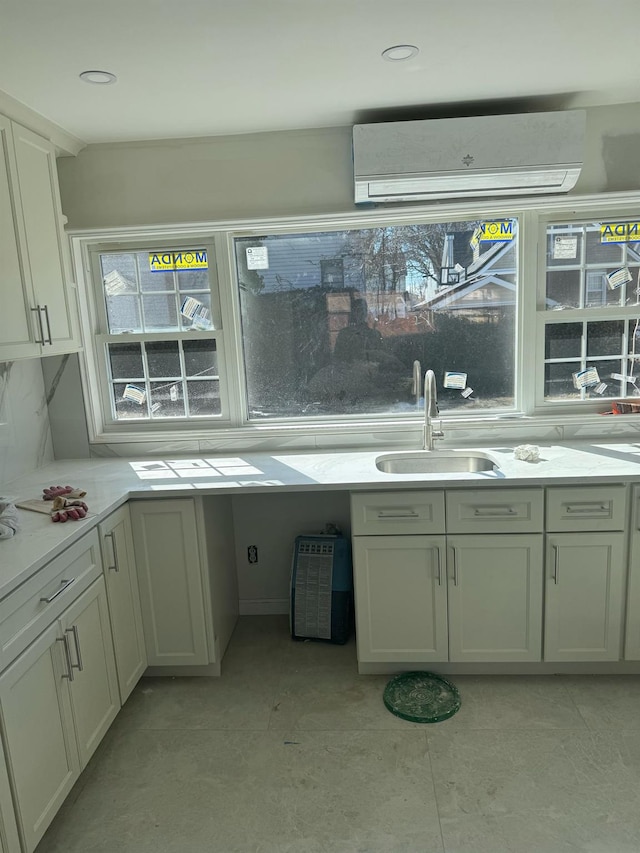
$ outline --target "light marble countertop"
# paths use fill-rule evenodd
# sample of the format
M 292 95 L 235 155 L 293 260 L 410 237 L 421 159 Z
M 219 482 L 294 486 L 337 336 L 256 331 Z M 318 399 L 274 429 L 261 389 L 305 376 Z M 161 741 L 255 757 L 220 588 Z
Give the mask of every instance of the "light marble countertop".
M 390 475 L 377 470 L 375 463 L 377 457 L 394 451 L 243 453 L 239 455 L 215 455 L 103 459 L 59 460 L 3 486 L 3 496 L 14 500 L 39 499 L 44 486 L 66 484 L 85 489 L 90 513 L 83 521 L 53 524 L 45 514 L 20 510 L 21 530 L 12 539 L 0 540 L 0 599 L 6 595 L 130 498 L 191 496 L 211 494 L 238 494 L 239 490 L 255 493 L 278 491 L 347 490 L 353 491 L 407 488 L 498 488 L 502 486 L 539 486 L 561 484 L 640 482 L 640 443 L 582 443 L 569 445 L 539 445 L 540 460 L 534 463 L 515 460 L 512 446 L 466 448 L 457 452 L 479 451 L 490 456 L 500 466 L 496 471 L 476 473 Z M 396 451 L 400 455 L 413 451 Z

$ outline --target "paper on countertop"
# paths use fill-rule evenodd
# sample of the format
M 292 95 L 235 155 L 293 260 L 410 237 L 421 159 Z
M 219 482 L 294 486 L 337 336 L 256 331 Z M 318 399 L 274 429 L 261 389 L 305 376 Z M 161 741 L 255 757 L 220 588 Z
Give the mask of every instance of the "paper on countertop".
M 536 462 L 540 460 L 540 451 L 538 446 L 525 444 L 517 446 L 514 450 L 514 458 L 521 461 Z

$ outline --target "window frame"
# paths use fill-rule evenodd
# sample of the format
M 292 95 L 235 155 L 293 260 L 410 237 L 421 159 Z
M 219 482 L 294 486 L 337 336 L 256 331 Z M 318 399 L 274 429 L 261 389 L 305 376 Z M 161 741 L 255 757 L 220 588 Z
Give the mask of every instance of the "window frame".
M 324 444 L 364 446 L 397 436 L 398 441 L 412 441 L 421 428 L 422 416 L 349 416 L 288 418 L 257 423 L 248 419 L 243 357 L 239 296 L 235 277 L 234 239 L 238 238 L 411 224 L 486 219 L 518 218 L 518 278 L 519 296 L 516 319 L 514 413 L 484 415 L 478 410 L 444 419 L 449 436 L 482 434 L 485 428 L 506 427 L 509 421 L 527 421 L 529 434 L 553 427 L 602 423 L 597 400 L 548 401 L 544 400 L 544 329 L 549 322 L 569 322 L 569 311 L 545 311 L 546 273 L 546 227 L 550 223 L 640 218 L 640 192 L 627 192 L 568 197 L 546 197 L 391 208 L 321 215 L 124 228 L 73 230 L 69 234 L 78 284 L 84 351 L 79 361 L 91 444 L 169 440 L 233 441 L 233 446 L 290 446 L 292 439 L 305 447 Z M 98 246 L 104 250 L 177 246 L 184 249 L 185 241 L 214 247 L 221 329 L 215 330 L 224 416 L 211 421 L 126 421 L 109 424 L 104 417 L 104 392 L 96 348 L 96 302 L 91 283 L 91 254 Z M 573 309 L 592 320 L 628 318 L 637 306 Z M 534 342 L 535 371 L 522 353 Z

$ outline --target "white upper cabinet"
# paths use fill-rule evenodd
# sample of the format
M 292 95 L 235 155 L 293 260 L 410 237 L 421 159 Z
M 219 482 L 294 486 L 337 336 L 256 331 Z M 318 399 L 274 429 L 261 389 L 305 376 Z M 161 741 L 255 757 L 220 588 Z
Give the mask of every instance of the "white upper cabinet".
M 50 141 L 0 115 L 0 248 L 2 252 L 2 269 L 0 279 L 3 309 L 0 319 L 0 361 L 70 352 L 79 349 L 79 340 L 76 295 L 68 280 L 70 263 L 62 222 L 54 146 Z

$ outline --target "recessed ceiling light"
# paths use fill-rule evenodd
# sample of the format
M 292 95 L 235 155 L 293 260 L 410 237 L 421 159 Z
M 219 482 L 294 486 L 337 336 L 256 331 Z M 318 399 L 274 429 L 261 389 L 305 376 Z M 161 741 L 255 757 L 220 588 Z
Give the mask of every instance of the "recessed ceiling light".
M 117 79 L 113 73 L 107 71 L 97 70 L 87 70 L 79 74 L 80 79 L 88 83 L 102 85 L 115 83 Z
M 395 62 L 400 61 L 405 61 L 414 57 L 420 52 L 417 46 L 405 44 L 401 45 L 392 46 L 384 50 L 381 55 L 386 60 Z

